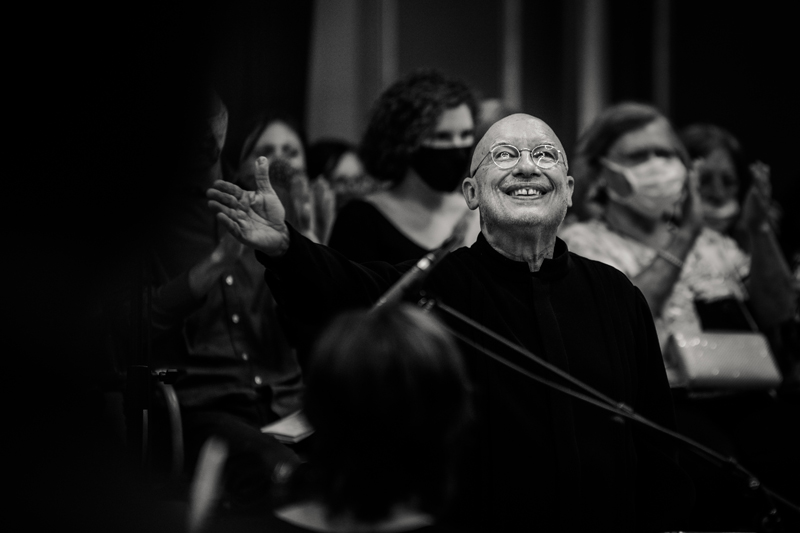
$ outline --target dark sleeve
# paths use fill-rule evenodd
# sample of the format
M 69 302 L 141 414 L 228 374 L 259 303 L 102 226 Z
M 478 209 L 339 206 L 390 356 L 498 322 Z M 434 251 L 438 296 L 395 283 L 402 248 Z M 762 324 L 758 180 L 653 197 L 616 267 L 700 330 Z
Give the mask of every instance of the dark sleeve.
M 347 309 L 370 307 L 412 265 L 414 261 L 397 265 L 382 262 L 354 263 L 343 255 L 325 246 L 313 243 L 289 226 L 291 245 L 281 258 L 273 258 L 256 251 L 256 258 L 265 268 L 265 278 L 284 316 L 288 334 L 292 342 L 297 348 L 301 365 L 305 366 L 307 354 L 311 345 L 321 330 L 335 315 Z
M 672 437 L 640 425 L 634 432 L 637 454 L 637 521 L 642 531 L 663 531 L 679 528 L 680 520 L 692 507 L 695 497 L 694 486 L 686 472 L 680 467 L 678 459 L 679 442 Z M 670 431 L 676 431 L 675 414 L 659 342 L 651 313 L 645 298 L 639 289 L 634 287 L 636 298 L 636 321 L 638 334 L 637 345 L 637 389 L 634 410 L 649 420 Z
M 377 246 L 379 242 L 377 213 L 374 207 L 366 202 L 358 200 L 352 200 L 344 206 L 336 216 L 329 241 L 329 246 L 353 261 L 361 262 L 380 257 L 380 251 Z

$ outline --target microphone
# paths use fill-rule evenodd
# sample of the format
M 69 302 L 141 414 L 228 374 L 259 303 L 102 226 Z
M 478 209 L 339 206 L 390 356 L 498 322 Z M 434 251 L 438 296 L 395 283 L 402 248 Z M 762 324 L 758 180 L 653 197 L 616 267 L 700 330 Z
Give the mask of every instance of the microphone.
M 466 231 L 467 224 L 465 215 L 456 225 L 452 233 L 440 247 L 426 254 L 390 288 L 379 299 L 373 306 L 372 311 L 384 305 L 398 303 L 409 293 L 420 285 L 437 264 L 451 251 L 463 242 L 463 237 Z

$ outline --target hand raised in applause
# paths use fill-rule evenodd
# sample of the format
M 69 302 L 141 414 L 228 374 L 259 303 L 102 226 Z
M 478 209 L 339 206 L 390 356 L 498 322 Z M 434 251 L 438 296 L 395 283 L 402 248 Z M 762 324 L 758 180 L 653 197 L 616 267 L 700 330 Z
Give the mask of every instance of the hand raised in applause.
M 687 175 L 685 188 L 686 192 L 682 206 L 682 216 L 678 226 L 679 231 L 683 232 L 694 241 L 701 231 L 704 224 L 702 200 L 699 190 L 699 171 L 705 161 L 701 160 L 697 160 L 687 171 Z
M 281 256 L 289 247 L 289 235 L 285 220 L 285 209 L 272 186 L 269 177 L 269 161 L 264 157 L 259 157 L 255 163 L 255 171 L 256 191 L 248 191 L 228 182 L 217 180 L 207 192 L 210 207 L 217 212 L 217 218 L 239 242 L 271 256 Z
M 225 233 L 218 244 L 210 255 L 196 264 L 189 270 L 188 279 L 190 289 L 196 298 L 200 298 L 208 293 L 220 277 L 239 260 L 245 248 L 242 244 L 235 239 L 230 233 Z
M 748 167 L 752 177 L 752 183 L 746 194 L 742 208 L 742 212 L 740 224 L 747 230 L 752 231 L 760 230 L 766 222 L 773 228 L 777 227 L 781 217 L 780 207 L 772 201 L 771 192 L 770 167 L 759 160 Z

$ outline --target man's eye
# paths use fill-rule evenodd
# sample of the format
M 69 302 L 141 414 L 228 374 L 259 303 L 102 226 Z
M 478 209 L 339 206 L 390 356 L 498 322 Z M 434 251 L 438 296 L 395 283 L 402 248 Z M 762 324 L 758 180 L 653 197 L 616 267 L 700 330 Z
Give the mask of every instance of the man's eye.
M 512 153 L 506 150 L 500 150 L 502 151 L 497 151 L 495 154 L 495 158 L 498 159 L 502 160 L 509 159 L 513 157 Z
M 557 161 L 557 154 L 551 151 L 545 150 L 538 150 L 533 153 L 533 159 L 536 161 L 543 161 L 548 162 Z

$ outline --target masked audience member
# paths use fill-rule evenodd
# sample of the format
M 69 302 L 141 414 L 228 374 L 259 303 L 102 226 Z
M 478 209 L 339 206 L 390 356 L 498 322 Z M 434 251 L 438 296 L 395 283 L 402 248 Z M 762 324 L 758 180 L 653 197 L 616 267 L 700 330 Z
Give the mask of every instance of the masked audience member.
M 790 439 L 787 407 L 763 390 L 733 394 L 726 390 L 702 395 L 691 390 L 687 396 L 679 366 L 675 365 L 670 337 L 699 337 L 705 330 L 746 331 L 772 326 L 788 319 L 793 314 L 791 279 L 776 242 L 768 228 L 767 209 L 752 209 L 743 223 L 753 247 L 751 256 L 741 249 L 734 240 L 705 225 L 702 197 L 688 154 L 667 119 L 650 105 L 623 102 L 604 111 L 578 140 L 575 166 L 583 172 L 575 177 L 583 189 L 582 200 L 592 204 L 599 217 L 569 225 L 558 233 L 575 253 L 612 265 L 625 273 L 644 294 L 655 321 L 671 379 L 680 429 L 721 453 L 734 456 L 784 489 L 787 478 L 778 463 L 790 470 L 796 462 L 796 452 L 788 452 Z M 752 507 L 744 502 L 745 489 L 704 463 L 689 463 L 698 485 L 698 504 L 691 528 L 750 527 Z
M 749 253 L 752 248 L 746 223 L 752 215 L 744 210 L 765 210 L 768 216 L 764 221 L 775 231 L 779 226 L 781 211 L 780 206 L 771 199 L 770 167 L 759 161 L 747 165 L 744 152 L 739 141 L 728 131 L 713 124 L 693 124 L 680 131 L 681 139 L 695 165 L 698 174 L 699 190 L 702 202 L 704 219 L 706 226 L 735 239 L 741 248 Z
M 603 202 L 602 215 L 598 218 L 565 227 L 559 234 L 575 252 L 611 264 L 628 275 L 643 292 L 655 318 L 663 348 L 671 334 L 680 332 L 685 334 L 702 331 L 702 306 L 726 298 L 746 303 L 746 309 L 726 318 L 739 324 L 745 319 L 739 315 L 752 313 L 759 326 L 770 326 L 792 317 L 793 307 L 790 275 L 784 261 L 775 260 L 781 253 L 771 232 L 766 231 L 767 210 L 753 211 L 745 226 L 757 248 L 751 258 L 731 239 L 704 225 L 702 201 L 688 155 L 667 119 L 654 108 L 645 104 L 623 103 L 605 110 L 578 141 L 575 166 L 585 172 L 575 178 L 586 193 L 581 201 L 593 203 Z
M 374 105 L 368 125 L 360 146 L 359 153 L 368 173 L 377 180 L 388 183 L 386 187 L 359 200 L 352 201 L 339 212 L 331 235 L 330 246 L 356 261 L 384 260 L 392 263 L 417 258 L 438 247 L 458 228 L 466 227 L 463 244 L 472 244 L 479 230 L 477 214 L 468 210 L 460 194 L 460 186 L 467 173 L 473 143 L 477 111 L 476 99 L 470 88 L 461 81 L 448 78 L 436 71 L 422 70 L 413 73 L 396 82 L 383 93 Z
M 180 370 L 175 386 L 180 405 L 188 469 L 192 472 L 202 444 L 212 435 L 223 439 L 231 451 L 225 475 L 226 498 L 236 506 L 263 505 L 271 492 L 273 472 L 300 463 L 295 453 L 272 437 L 262 434 L 261 427 L 301 408 L 302 387 L 301 373 L 294 352 L 278 324 L 274 300 L 253 254 L 233 238 L 219 223 L 207 204 L 205 189 L 222 175 L 220 157 L 227 130 L 227 112 L 223 103 L 215 96 L 202 129 L 205 134 L 195 162 L 195 171 L 176 181 L 171 199 L 173 204 L 153 245 L 152 292 L 149 316 L 154 365 Z M 302 165 L 302 152 L 295 151 L 295 163 Z
M 750 221 L 754 218 L 762 221 L 761 231 L 770 234 L 769 238 L 774 240 L 779 229 L 782 211 L 780 205 L 771 198 L 770 167 L 759 160 L 747 165 L 745 153 L 739 141 L 728 131 L 716 125 L 702 123 L 690 125 L 681 131 L 680 135 L 698 174 L 698 188 L 702 202 L 704 222 L 706 226 L 734 239 L 742 250 L 749 254 L 753 252 L 752 233 L 749 229 Z M 781 364 L 787 380 L 795 380 L 800 387 L 800 336 L 796 316 L 764 329 Z M 787 272 L 791 269 L 783 254 L 769 254 L 766 259 L 785 263 L 771 266 L 773 270 Z M 800 295 L 800 291 L 795 282 L 795 303 Z

